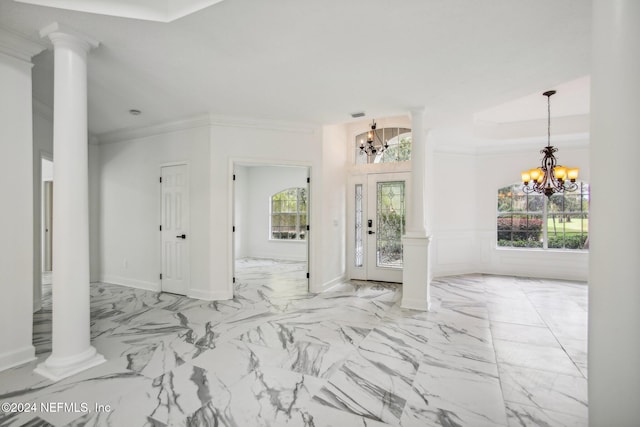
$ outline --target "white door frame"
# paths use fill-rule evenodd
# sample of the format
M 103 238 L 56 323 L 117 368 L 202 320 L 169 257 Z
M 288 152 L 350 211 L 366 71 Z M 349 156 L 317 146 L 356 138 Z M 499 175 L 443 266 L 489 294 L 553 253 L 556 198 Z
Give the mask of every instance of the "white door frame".
M 228 270 L 229 274 L 228 279 L 233 295 L 234 290 L 235 268 L 235 236 L 234 232 L 235 220 L 235 181 L 233 177 L 235 173 L 235 166 L 249 166 L 297 167 L 306 168 L 308 172 L 308 177 L 312 178 L 312 164 L 309 162 L 295 162 L 271 159 L 239 158 L 229 158 L 229 190 L 228 217 L 229 221 L 228 228 Z M 308 292 L 313 288 L 312 283 L 314 282 L 315 270 L 312 265 L 311 250 L 311 241 L 314 229 L 312 210 L 312 179 L 307 185 L 307 221 L 310 226 L 310 229 L 306 236 L 307 260 L 307 271 L 309 274 L 308 282 Z
M 394 176 L 404 175 L 405 187 L 405 205 L 412 202 L 411 197 L 411 192 L 410 171 L 401 169 L 396 167 L 390 170 L 378 170 L 367 172 L 353 173 L 348 177 L 347 204 L 347 227 L 348 233 L 346 237 L 347 243 L 347 269 L 350 279 L 363 280 L 375 280 L 401 282 L 402 275 L 396 274 L 397 278 L 393 278 L 393 274 L 388 277 L 380 277 L 376 278 L 371 272 L 372 270 L 369 265 L 368 247 L 367 240 L 376 237 L 368 234 L 367 220 L 374 218 L 376 212 L 369 212 L 369 207 L 367 201 L 371 198 L 377 196 L 368 194 L 370 177 L 390 177 L 389 181 L 393 181 Z M 356 207 L 355 198 L 355 185 L 362 185 L 363 196 L 362 205 L 362 220 L 363 258 L 361 266 L 356 266 L 355 251 L 355 211 Z
M 40 149 L 37 165 L 34 169 L 34 178 L 39 184 L 37 187 L 38 194 L 36 195 L 40 208 L 34 219 L 34 232 L 37 232 L 39 245 L 33 247 L 34 253 L 34 266 L 33 301 L 33 312 L 40 310 L 42 306 L 42 291 L 43 255 L 43 205 L 42 207 L 43 199 L 42 168 L 42 160 L 54 161 L 53 153 L 45 150 Z
M 159 166 L 159 177 L 162 177 L 162 171 L 164 167 L 181 166 L 185 166 L 188 179 L 189 203 L 189 214 L 188 227 L 189 227 L 186 245 L 188 262 L 186 263 L 185 276 L 186 285 L 184 291 L 184 296 L 189 293 L 191 286 L 190 278 L 191 268 L 190 260 L 191 248 L 191 219 L 190 192 L 191 182 L 190 167 L 188 161 L 180 161 L 176 162 L 161 163 Z M 160 272 L 164 271 L 162 252 L 162 230 L 159 230 L 158 258 L 160 261 Z M 159 190 L 159 197 L 158 224 L 162 225 L 162 212 L 163 208 L 162 197 L 162 183 L 160 183 Z M 162 292 L 163 288 L 162 284 L 163 280 L 161 277 L 159 280 L 159 291 Z

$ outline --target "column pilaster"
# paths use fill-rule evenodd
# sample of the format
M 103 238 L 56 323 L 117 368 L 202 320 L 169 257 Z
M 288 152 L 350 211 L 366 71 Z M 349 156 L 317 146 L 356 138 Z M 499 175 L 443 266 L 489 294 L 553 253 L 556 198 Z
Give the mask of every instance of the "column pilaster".
M 425 203 L 427 199 L 426 191 L 427 147 L 427 137 L 425 125 L 425 114 L 423 109 L 415 109 L 411 111 L 412 129 L 411 181 L 412 191 L 409 202 L 405 236 L 403 236 L 403 296 L 401 304 L 403 308 L 418 310 L 428 310 L 430 305 L 429 245 L 432 238 L 427 235 Z
M 620 216 L 621 212 L 637 212 L 640 208 L 640 199 L 632 196 L 640 154 L 638 138 L 640 134 L 640 55 L 640 3 L 636 0 L 594 0 L 592 14 L 591 121 L 590 155 L 591 189 L 589 228 L 590 251 L 589 258 L 589 323 L 588 327 L 589 409 L 589 425 L 594 426 L 637 426 L 640 419 L 640 408 L 638 397 L 640 393 L 640 335 L 637 330 L 640 323 L 640 232 L 629 229 L 628 221 L 638 216 L 630 214 Z
M 54 123 L 53 142 L 55 163 L 54 172 L 55 190 L 53 208 L 53 233 L 52 314 L 52 355 L 36 368 L 35 372 L 56 381 L 104 362 L 104 358 L 90 345 L 90 277 L 89 240 L 88 163 L 87 96 L 87 54 L 91 48 L 97 47 L 98 43 L 83 35 L 54 23 L 40 31 L 41 37 L 48 37 L 54 45 Z

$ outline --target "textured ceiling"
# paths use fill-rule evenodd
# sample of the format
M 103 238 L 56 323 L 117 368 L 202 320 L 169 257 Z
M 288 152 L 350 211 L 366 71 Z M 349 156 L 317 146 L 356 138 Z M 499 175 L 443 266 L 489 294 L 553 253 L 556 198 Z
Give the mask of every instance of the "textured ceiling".
M 38 41 L 37 30 L 56 20 L 101 41 L 101 46 L 89 54 L 89 127 L 93 134 L 161 123 L 207 112 L 221 115 L 325 124 L 351 121 L 350 112 L 367 111 L 367 118 L 403 114 L 413 107 L 425 107 L 432 125 L 449 125 L 471 121 L 474 113 L 590 74 L 590 2 L 582 0 L 446 0 L 326 0 L 319 2 L 292 0 L 226 0 L 169 23 L 161 23 L 64 10 L 0 0 L 0 25 Z M 52 106 L 52 53 L 46 51 L 34 59 L 34 97 Z M 144 111 L 134 118 L 127 113 L 131 107 Z

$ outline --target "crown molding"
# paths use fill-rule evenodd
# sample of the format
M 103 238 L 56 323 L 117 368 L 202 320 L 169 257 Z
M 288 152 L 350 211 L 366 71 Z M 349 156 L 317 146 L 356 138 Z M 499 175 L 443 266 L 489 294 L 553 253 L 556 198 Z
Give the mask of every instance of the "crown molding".
M 461 145 L 442 143 L 436 146 L 433 150 L 437 153 L 460 155 L 492 156 L 502 154 L 524 153 L 526 152 L 537 151 L 547 144 L 547 139 L 543 137 L 536 137 L 534 138 L 516 138 L 505 140 L 472 140 L 472 145 Z M 557 146 L 561 149 L 587 149 L 589 146 L 590 134 L 586 132 L 573 134 L 552 136 L 552 145 Z
M 298 133 L 313 134 L 320 127 L 297 123 L 244 118 L 207 114 L 203 114 L 188 118 L 160 124 L 147 126 L 136 128 L 125 129 L 107 132 L 95 135 L 100 144 L 114 143 L 185 130 L 208 126 L 229 127 L 270 130 Z
M 160 124 L 135 128 L 124 129 L 107 132 L 95 135 L 99 144 L 103 144 L 114 143 L 143 138 L 163 134 L 185 130 L 208 126 L 210 125 L 209 115 L 204 114 L 188 118 Z
M 10 30 L 0 27 L 0 53 L 2 53 L 12 57 L 26 62 L 31 63 L 31 58 L 46 49 L 46 46 L 42 45 L 27 38 L 25 36 Z
M 229 127 L 248 128 L 281 131 L 295 133 L 314 134 L 320 127 L 320 126 L 304 123 L 248 118 L 210 114 L 210 124 L 213 126 Z
M 531 138 L 507 140 L 500 143 L 478 144 L 477 149 L 477 155 L 481 156 L 484 155 L 509 154 L 536 151 L 538 151 L 547 144 L 547 138 Z M 590 135 L 588 132 L 574 134 L 553 136 L 550 144 L 560 149 L 586 149 L 589 147 Z

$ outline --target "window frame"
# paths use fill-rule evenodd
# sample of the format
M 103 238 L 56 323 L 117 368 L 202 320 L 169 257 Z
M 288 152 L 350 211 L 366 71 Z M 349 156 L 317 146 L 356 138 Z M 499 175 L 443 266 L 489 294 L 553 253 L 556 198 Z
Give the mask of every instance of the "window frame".
M 530 250 L 584 252 L 589 252 L 589 226 L 590 184 L 585 181 L 578 181 L 578 192 L 558 193 L 552 197 L 562 197 L 560 205 L 562 210 L 551 211 L 551 200 L 545 196 L 534 193 L 526 193 L 512 194 L 508 197 L 514 198 L 524 195 L 527 209 L 516 211 L 500 211 L 500 205 L 501 192 L 505 190 L 510 191 L 522 188 L 522 183 L 517 183 L 501 187 L 497 191 L 495 242 L 496 249 L 503 250 Z M 541 246 L 518 246 L 510 245 L 506 246 L 500 245 L 500 241 L 507 240 L 499 238 L 500 230 L 498 221 L 506 216 L 521 216 L 528 216 L 542 216 L 542 226 L 540 231 L 541 239 Z M 580 232 L 568 232 L 565 227 L 566 218 L 562 221 L 562 217 L 580 217 Z M 542 197 L 543 202 L 541 211 L 529 210 L 529 196 Z M 562 231 L 551 232 L 549 226 L 549 219 L 561 216 Z M 567 210 L 566 196 L 579 199 L 580 210 Z M 567 236 L 578 236 L 580 247 L 567 247 Z M 550 246 L 551 238 L 557 239 L 560 232 L 562 247 Z M 514 242 L 513 234 L 518 229 L 511 225 L 509 242 Z
M 308 200 L 306 200 L 307 195 L 302 195 L 308 190 L 303 187 L 289 187 L 278 192 L 270 196 L 269 201 L 269 233 L 268 240 L 282 242 L 305 242 L 307 239 L 308 217 Z M 274 233 L 282 233 L 282 230 L 274 230 L 274 222 L 273 220 L 275 215 L 295 216 L 295 238 L 274 237 Z M 286 211 L 274 212 L 274 198 L 280 194 L 289 192 L 294 189 L 296 193 L 295 204 L 295 211 L 290 212 Z M 307 218 L 307 221 L 302 222 L 302 217 Z M 304 204 L 305 209 L 301 210 L 301 204 Z M 280 225 L 275 225 L 275 227 L 287 227 Z M 284 201 L 291 201 L 294 199 L 287 199 Z
M 408 145 L 409 149 L 408 158 L 403 160 L 396 159 L 389 161 L 380 161 L 386 157 L 384 152 L 371 157 L 361 152 L 360 145 L 362 143 L 366 144 L 367 135 L 369 131 L 365 131 L 354 136 L 354 142 L 355 156 L 353 165 L 360 166 L 375 164 L 394 164 L 406 162 L 410 162 L 413 147 L 412 134 L 412 129 L 408 127 L 398 126 L 388 126 L 383 128 L 379 128 L 375 130 L 375 143 L 376 147 L 385 141 L 393 141 L 389 145 L 389 149 L 397 149 L 401 146 L 403 139 L 409 139 Z M 367 161 L 359 162 L 358 160 L 364 157 Z M 390 133 L 389 139 L 385 136 Z

